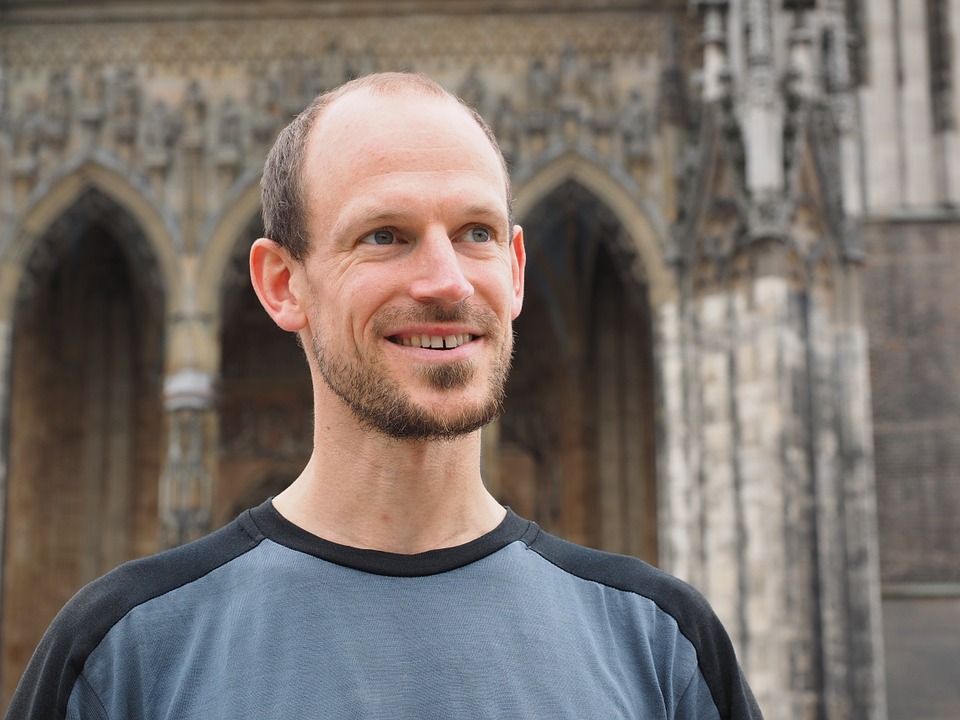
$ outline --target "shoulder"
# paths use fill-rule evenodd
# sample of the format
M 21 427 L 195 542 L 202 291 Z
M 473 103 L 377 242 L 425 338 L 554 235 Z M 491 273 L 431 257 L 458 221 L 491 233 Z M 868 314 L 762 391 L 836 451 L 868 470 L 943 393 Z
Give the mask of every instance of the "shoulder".
M 662 611 L 674 618 L 683 631 L 684 627 L 714 616 L 712 609 L 699 591 L 687 583 L 637 558 L 588 548 L 559 538 L 541 530 L 528 544 L 531 549 L 566 573 L 622 592 L 635 594 L 650 600 Z
M 679 632 L 692 646 L 696 654 L 696 661 L 721 718 L 759 718 L 760 714 L 752 694 L 743 677 L 728 633 L 704 596 L 693 586 L 637 558 L 587 548 L 556 537 L 541 530 L 527 543 L 530 549 L 565 572 L 621 592 L 634 594 L 650 601 L 663 613 L 674 619 Z
M 257 546 L 263 537 L 246 512 L 231 523 L 195 542 L 122 565 L 81 589 L 60 611 L 43 637 L 22 678 L 9 708 L 9 717 L 38 718 L 63 718 L 74 685 L 87 659 L 111 629 L 133 609 L 151 600 L 195 581 Z

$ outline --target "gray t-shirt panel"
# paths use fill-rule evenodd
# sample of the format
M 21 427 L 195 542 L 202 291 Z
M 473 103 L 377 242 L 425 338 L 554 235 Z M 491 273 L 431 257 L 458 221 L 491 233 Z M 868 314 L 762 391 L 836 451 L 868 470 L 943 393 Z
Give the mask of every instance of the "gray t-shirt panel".
M 670 718 L 691 682 L 701 686 L 694 647 L 679 634 L 676 621 L 647 599 L 568 574 L 518 541 L 465 567 L 422 577 L 391 577 L 358 571 L 264 540 L 255 548 L 199 579 L 134 608 L 107 635 L 85 664 L 83 691 L 94 689 L 109 718 L 455 718 Z M 71 717 L 83 718 L 81 690 L 70 701 Z

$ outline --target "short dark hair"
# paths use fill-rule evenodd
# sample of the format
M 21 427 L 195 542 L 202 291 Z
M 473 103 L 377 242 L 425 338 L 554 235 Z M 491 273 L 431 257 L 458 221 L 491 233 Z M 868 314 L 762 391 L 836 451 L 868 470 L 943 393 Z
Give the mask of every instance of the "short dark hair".
M 364 89 L 379 95 L 397 94 L 424 95 L 455 100 L 481 128 L 498 156 L 503 171 L 507 194 L 507 209 L 512 222 L 512 199 L 509 173 L 506 162 L 493 132 L 476 109 L 426 75 L 418 73 L 386 72 L 362 76 L 317 96 L 305 110 L 280 132 L 265 161 L 261 183 L 261 209 L 265 236 L 285 248 L 295 260 L 303 260 L 309 252 L 310 240 L 306 219 L 307 196 L 303 176 L 307 145 L 311 131 L 322 113 L 336 100 L 354 91 Z

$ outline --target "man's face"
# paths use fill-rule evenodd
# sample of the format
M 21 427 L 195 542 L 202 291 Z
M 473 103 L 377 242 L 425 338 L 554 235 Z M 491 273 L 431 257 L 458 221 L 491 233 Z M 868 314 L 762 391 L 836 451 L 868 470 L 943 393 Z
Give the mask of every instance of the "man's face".
M 522 303 L 524 253 L 520 229 L 509 226 L 505 179 L 496 154 L 478 125 L 453 100 L 422 96 L 375 96 L 359 90 L 340 99 L 327 109 L 312 133 L 304 170 L 312 244 L 298 279 L 308 318 L 303 338 L 328 389 L 349 406 L 363 425 L 397 438 L 420 439 L 450 438 L 477 429 L 494 418 L 498 412 L 512 352 L 512 323 Z

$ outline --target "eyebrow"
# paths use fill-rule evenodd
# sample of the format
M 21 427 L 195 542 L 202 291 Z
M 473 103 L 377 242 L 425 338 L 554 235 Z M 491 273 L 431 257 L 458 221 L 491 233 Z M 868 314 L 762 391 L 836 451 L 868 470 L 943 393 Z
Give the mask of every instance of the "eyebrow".
M 467 214 L 486 215 L 505 216 L 499 207 L 485 203 L 478 203 L 476 204 L 468 205 L 465 210 Z
M 386 209 L 371 207 L 369 213 L 362 210 L 355 216 L 360 218 L 359 222 L 365 226 L 384 224 L 401 223 L 418 213 L 404 209 Z M 492 225 L 499 224 L 509 226 L 509 218 L 502 210 L 493 204 L 485 203 L 471 203 L 457 213 L 459 216 L 477 218 L 485 221 Z M 349 225 L 356 224 L 338 222 L 335 231 L 338 235 L 347 231 Z M 506 228 L 508 235 L 510 227 Z

